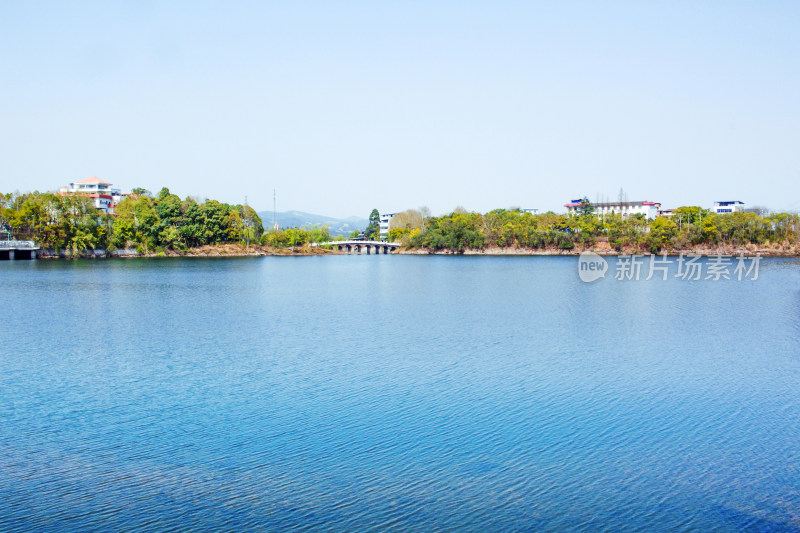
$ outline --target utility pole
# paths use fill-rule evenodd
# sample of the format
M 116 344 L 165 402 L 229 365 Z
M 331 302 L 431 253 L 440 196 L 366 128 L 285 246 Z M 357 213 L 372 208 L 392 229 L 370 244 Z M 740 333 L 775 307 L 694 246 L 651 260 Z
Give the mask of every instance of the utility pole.
M 276 220 L 276 191 L 274 188 L 273 193 L 273 228 L 276 232 L 278 228 Z
M 243 218 L 243 224 L 246 236 L 246 250 L 250 251 L 249 250 L 249 226 L 247 218 Z M 248 199 L 246 194 L 245 199 L 245 209 L 248 205 Z

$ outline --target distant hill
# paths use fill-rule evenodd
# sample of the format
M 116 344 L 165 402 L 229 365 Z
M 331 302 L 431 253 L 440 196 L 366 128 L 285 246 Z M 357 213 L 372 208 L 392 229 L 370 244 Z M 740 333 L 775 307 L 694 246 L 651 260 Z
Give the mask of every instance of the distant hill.
M 280 228 L 298 227 L 318 225 L 319 226 L 328 225 L 331 236 L 342 235 L 348 235 L 354 230 L 363 231 L 369 223 L 367 219 L 353 216 L 345 219 L 339 219 L 327 216 L 296 211 L 276 212 L 276 220 Z M 258 213 L 265 229 L 269 229 L 272 225 L 272 221 L 273 215 L 272 211 L 264 211 Z

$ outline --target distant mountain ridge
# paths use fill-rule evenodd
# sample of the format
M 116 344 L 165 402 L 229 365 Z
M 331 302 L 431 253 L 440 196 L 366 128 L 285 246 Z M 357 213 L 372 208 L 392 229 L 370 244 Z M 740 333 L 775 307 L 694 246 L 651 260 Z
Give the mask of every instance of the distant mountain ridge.
M 354 216 L 343 219 L 297 211 L 287 211 L 285 212 L 276 212 L 275 217 L 277 223 L 280 228 L 284 228 L 310 226 L 318 225 L 319 226 L 328 225 L 331 235 L 348 235 L 355 230 L 363 231 L 368 224 L 368 219 Z M 273 215 L 273 211 L 263 211 L 258 213 L 265 229 L 269 229 L 272 225 Z

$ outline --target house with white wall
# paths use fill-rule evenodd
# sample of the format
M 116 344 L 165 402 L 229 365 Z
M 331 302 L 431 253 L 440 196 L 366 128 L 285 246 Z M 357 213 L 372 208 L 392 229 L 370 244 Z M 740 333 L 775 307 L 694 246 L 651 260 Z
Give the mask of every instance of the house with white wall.
M 381 214 L 379 222 L 380 232 L 380 240 L 385 242 L 388 238 L 389 234 L 389 227 L 390 221 L 397 213 L 388 213 L 386 214 Z
M 648 219 L 654 219 L 659 215 L 659 211 L 661 207 L 660 203 L 648 201 L 640 201 L 636 202 L 603 202 L 591 204 L 594 209 L 595 216 L 602 216 L 614 214 L 619 215 L 625 218 L 635 215 L 640 214 L 644 215 Z M 583 204 L 583 199 L 575 199 L 564 205 L 567 209 L 567 214 L 572 215 L 578 213 Z
M 64 195 L 81 195 L 86 196 L 92 199 L 95 207 L 99 210 L 108 213 L 113 213 L 114 206 L 131 193 L 122 193 L 120 189 L 114 188 L 111 183 L 96 177 L 90 177 L 85 179 L 73 182 L 59 189 L 59 194 Z
M 744 211 L 744 202 L 738 201 L 715 201 L 712 210 L 714 213 L 721 214 L 740 212 Z

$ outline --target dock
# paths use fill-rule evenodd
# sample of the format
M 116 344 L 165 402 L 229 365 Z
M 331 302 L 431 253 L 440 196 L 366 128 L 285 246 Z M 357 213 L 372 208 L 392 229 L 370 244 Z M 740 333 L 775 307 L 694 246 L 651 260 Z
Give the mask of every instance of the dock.
M 6 241 L 0 241 L 0 260 L 33 260 L 37 259 L 37 254 L 40 249 L 34 241 L 24 241 L 8 240 Z

